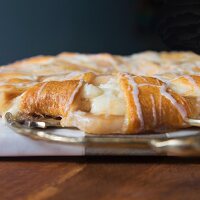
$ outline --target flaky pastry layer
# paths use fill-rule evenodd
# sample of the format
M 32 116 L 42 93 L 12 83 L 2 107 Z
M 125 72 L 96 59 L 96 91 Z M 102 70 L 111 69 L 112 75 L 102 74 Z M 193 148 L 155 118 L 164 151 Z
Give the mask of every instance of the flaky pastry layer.
M 65 127 L 76 127 L 88 133 L 97 134 L 109 134 L 113 133 L 126 134 L 134 134 L 146 132 L 159 132 L 188 127 L 187 118 L 199 118 L 200 114 L 199 104 L 200 68 L 200 56 L 191 52 L 163 52 L 159 53 L 148 51 L 149 52 L 140 53 L 129 56 L 117 56 L 109 54 L 94 54 L 62 53 L 56 56 L 39 56 L 23 60 L 0 68 L 0 114 L 4 115 L 7 111 L 11 112 L 15 115 L 52 117 L 61 119 L 61 125 Z

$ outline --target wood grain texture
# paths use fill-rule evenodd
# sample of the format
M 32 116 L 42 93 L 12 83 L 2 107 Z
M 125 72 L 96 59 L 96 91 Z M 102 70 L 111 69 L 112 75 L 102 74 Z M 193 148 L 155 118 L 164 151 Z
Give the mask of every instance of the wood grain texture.
M 65 200 L 88 199 L 105 200 L 116 199 L 114 200 L 133 199 L 147 200 L 156 199 L 169 200 L 200 199 L 200 158 L 177 158 L 155 157 L 90 157 L 82 158 L 78 157 L 70 158 L 42 158 L 23 158 L 18 159 L 14 158 L 0 158 L 0 199 L 13 199 L 44 200 L 48 199 Z

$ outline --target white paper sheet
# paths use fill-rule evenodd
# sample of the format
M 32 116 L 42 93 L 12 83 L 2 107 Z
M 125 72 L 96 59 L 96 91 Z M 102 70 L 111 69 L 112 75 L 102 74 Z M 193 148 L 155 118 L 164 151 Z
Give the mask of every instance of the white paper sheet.
M 0 157 L 6 157 L 33 156 L 76 156 L 85 155 L 86 149 L 83 145 L 75 145 L 50 143 L 42 141 L 36 140 L 34 140 L 28 137 L 20 135 L 21 134 L 16 133 L 4 124 L 3 124 L 1 120 L 0 121 Z M 173 132 L 167 133 L 165 135 L 167 138 L 187 136 L 188 135 L 194 135 L 199 134 L 199 129 L 184 129 L 186 130 L 181 130 Z M 55 132 L 55 133 L 60 135 L 64 135 L 76 137 L 84 137 L 84 133 L 78 130 L 74 129 L 58 129 L 53 131 Z M 135 135 L 135 137 L 143 137 L 140 135 Z M 147 136 L 150 137 L 150 135 Z
M 11 156 L 62 156 L 66 155 L 67 156 L 72 155 L 70 156 L 81 155 L 85 155 L 85 150 L 84 146 L 78 146 L 62 144 L 57 144 L 49 143 L 41 141 L 36 141 L 24 136 L 18 134 L 13 131 L 4 124 L 3 124 L 1 120 L 0 121 L 0 157 Z M 64 130 L 69 132 L 69 135 L 71 130 Z

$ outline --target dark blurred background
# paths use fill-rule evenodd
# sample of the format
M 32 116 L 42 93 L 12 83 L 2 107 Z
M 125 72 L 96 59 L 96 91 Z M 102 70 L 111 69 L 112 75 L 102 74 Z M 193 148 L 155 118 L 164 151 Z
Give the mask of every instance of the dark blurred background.
M 191 49 L 194 45 L 189 44 L 187 40 L 185 44 L 181 46 L 188 37 L 184 35 L 182 29 L 176 35 L 176 31 L 182 25 L 187 31 L 187 25 L 194 21 L 193 33 L 198 30 L 198 4 L 200 1 L 181 1 L 177 1 L 154 0 L 18 0 L 0 0 L 0 64 L 8 63 L 22 58 L 40 54 L 56 54 L 63 51 L 69 51 L 89 53 L 108 52 L 115 54 L 129 54 L 149 49 L 154 50 L 179 49 Z M 190 16 L 193 9 L 195 11 L 197 18 Z M 186 8 L 190 8 L 189 15 L 187 9 L 186 10 L 186 17 L 182 11 Z M 176 39 L 177 35 L 182 37 L 182 39 Z M 195 35 L 190 35 L 190 40 Z

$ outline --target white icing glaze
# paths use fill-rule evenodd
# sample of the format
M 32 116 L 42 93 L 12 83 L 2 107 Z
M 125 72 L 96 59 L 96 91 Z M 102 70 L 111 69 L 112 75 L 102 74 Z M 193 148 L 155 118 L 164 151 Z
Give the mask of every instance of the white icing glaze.
M 139 100 L 139 96 L 137 95 L 139 95 L 138 84 L 135 82 L 133 77 L 128 74 L 124 74 L 126 78 L 127 78 L 129 83 L 132 87 L 132 93 L 134 101 L 136 107 L 137 115 L 139 119 L 140 123 L 140 129 L 142 130 L 144 127 L 144 122 L 142 110 L 141 105 Z
M 184 79 L 185 78 L 194 86 L 195 90 L 199 91 L 198 90 L 200 89 L 196 82 L 195 81 L 191 76 L 187 75 L 183 75 Z
M 167 79 L 162 77 L 159 75 L 154 75 L 151 77 L 153 77 L 163 82 L 167 82 Z M 159 81 L 158 80 L 158 82 L 159 82 Z
M 176 59 L 175 62 L 172 58 L 165 61 L 161 58 L 159 53 L 151 52 L 146 52 L 144 53 L 138 54 L 128 57 L 124 57 L 124 59 L 127 63 L 122 67 L 124 68 L 117 67 L 117 64 L 114 59 L 109 59 L 109 63 L 122 71 L 127 71 L 131 70 L 138 74 L 142 74 L 147 75 L 148 71 L 148 61 L 156 62 L 162 69 L 163 66 L 164 71 L 170 71 L 180 75 L 181 74 L 200 74 L 200 73 L 194 70 L 200 65 L 198 61 L 189 60 L 186 53 L 185 58 Z M 158 86 L 146 83 L 144 77 L 141 77 L 144 81 L 142 84 L 138 84 L 133 80 L 131 76 L 127 75 L 129 83 L 128 89 L 132 92 L 137 113 L 138 119 L 139 117 L 141 127 L 144 126 L 144 121 L 143 117 L 142 108 L 138 97 L 139 93 L 138 87 L 147 85 L 149 86 L 160 87 L 161 94 L 159 104 L 159 116 L 162 117 L 162 98 L 167 98 L 174 106 L 178 110 L 182 117 L 186 117 L 187 113 L 183 106 L 176 101 L 171 94 L 166 91 L 167 87 L 170 86 L 170 82 L 167 82 L 172 78 L 166 79 L 161 76 L 160 77 L 155 75 L 159 84 L 158 79 L 166 83 L 166 86 Z M 86 98 L 98 98 L 92 101 L 92 107 L 99 108 L 102 112 L 102 107 L 104 107 L 104 113 L 107 115 L 114 113 L 118 113 L 124 114 L 123 108 L 121 109 L 122 104 L 125 107 L 124 101 L 119 102 L 118 96 L 113 88 L 112 90 L 103 83 L 98 89 L 98 91 L 93 88 L 89 88 L 90 92 L 86 94 Z M 54 59 L 49 59 L 48 61 L 42 62 L 38 64 L 28 64 L 24 63 L 22 68 L 17 69 L 13 68 L 8 70 L 22 71 L 26 71 L 36 73 L 36 71 L 39 75 L 44 74 L 49 71 L 55 75 L 55 73 L 61 73 L 69 71 L 67 68 L 62 70 L 62 65 Z M 77 54 L 76 56 L 72 56 L 66 57 L 66 60 L 72 63 L 80 65 L 83 67 L 81 70 L 85 68 L 90 69 L 95 69 L 99 67 L 98 62 L 86 55 Z M 69 101 L 66 107 L 66 111 L 68 111 L 79 88 L 81 87 L 82 83 L 78 82 L 80 83 L 71 96 Z M 153 124 L 157 122 L 156 113 L 155 104 L 155 100 L 153 95 L 150 96 L 152 103 L 152 113 L 154 120 Z M 195 81 L 191 76 L 187 75 L 183 75 L 194 87 L 194 89 L 199 91 L 200 89 Z M 67 75 L 62 75 L 58 77 L 54 77 L 55 79 L 60 81 L 69 79 L 76 75 L 72 72 Z M 46 83 L 38 90 L 37 98 L 41 97 L 41 94 L 46 85 Z M 22 87 L 28 84 L 24 83 L 14 84 L 15 86 Z M 181 90 L 173 90 L 182 96 Z M 1 68 L 0 71 L 7 71 L 7 68 Z M 100 111 L 97 112 L 92 109 L 92 113 L 100 113 Z M 115 101 L 119 103 L 120 102 L 120 105 L 114 103 Z M 114 104 L 116 108 L 111 109 Z M 21 76 L 28 79 L 28 76 Z M 145 68 L 141 64 L 145 63 Z M 103 60 L 100 56 L 99 61 Z M 105 66 L 105 71 L 108 70 Z M 124 69 L 126 67 L 128 69 Z M 29 78 L 31 80 L 33 78 Z
M 0 82 L 0 86 L 6 86 L 7 85 L 11 86 L 11 85 L 16 87 L 17 88 L 26 88 L 34 85 L 38 83 L 39 82 L 35 82 L 21 83 L 14 83 Z
M 146 78 L 141 76 L 137 76 L 139 77 L 145 82 L 147 82 Z
M 196 97 L 200 96 L 200 89 L 199 87 L 193 78 L 189 75 L 184 75 L 180 76 L 171 80 L 168 85 L 170 89 L 171 88 L 172 89 L 177 93 L 183 96 L 191 96 Z M 182 81 L 183 78 L 187 81 L 190 83 L 184 83 L 186 82 Z
M 79 82 L 78 86 L 76 88 L 71 95 L 66 105 L 65 112 L 66 114 L 69 110 L 70 108 L 70 104 L 71 105 L 73 101 L 75 96 L 79 90 L 80 88 L 83 84 L 83 80 L 81 79 Z
M 161 86 L 159 85 L 157 85 L 149 83 L 140 83 L 142 84 L 138 84 L 137 83 L 138 87 L 146 86 L 159 87 Z
M 160 88 L 160 92 L 162 96 L 163 96 L 169 100 L 170 100 L 170 101 L 179 112 L 183 119 L 187 117 L 187 113 L 184 107 L 180 104 L 173 98 L 171 94 L 166 91 L 167 88 L 166 85 L 162 85 Z
M 83 73 L 78 71 L 75 71 L 67 74 L 61 75 L 50 76 L 44 79 L 43 82 L 50 81 L 62 81 L 69 80 L 77 76 L 82 75 L 83 77 L 84 74 Z
M 37 93 L 36 101 L 37 103 L 39 98 L 40 100 L 41 94 L 43 90 L 47 84 L 49 82 L 43 82 L 45 83 L 41 83 L 43 84 L 41 85 L 39 91 L 38 89 Z
M 73 64 L 78 65 L 82 67 L 85 67 L 87 69 L 95 69 L 93 70 L 100 69 L 98 70 L 103 71 L 107 72 L 108 70 L 108 68 L 104 69 L 103 67 L 99 68 L 99 66 L 95 61 L 94 59 L 91 59 L 91 55 L 77 54 L 76 55 L 70 56 L 61 56 L 60 58 L 64 60 Z M 110 63 L 111 66 L 114 63 Z
M 152 109 L 153 121 L 153 125 L 156 126 L 157 122 L 156 108 L 154 96 L 151 94 L 150 96 L 152 104 Z
M 159 104 L 159 116 L 161 120 L 162 117 L 162 95 L 160 95 Z

